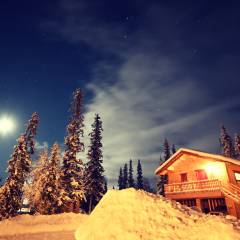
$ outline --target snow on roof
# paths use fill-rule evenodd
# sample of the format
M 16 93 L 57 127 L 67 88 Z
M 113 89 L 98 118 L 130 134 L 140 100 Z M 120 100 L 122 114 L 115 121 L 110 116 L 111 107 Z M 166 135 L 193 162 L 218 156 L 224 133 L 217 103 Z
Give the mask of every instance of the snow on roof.
M 173 201 L 165 199 L 161 196 L 147 193 L 143 191 L 138 191 L 132 188 L 121 190 L 110 190 L 107 192 L 86 221 L 81 224 L 75 234 L 75 239 L 80 240 L 98 239 L 111 240 L 170 240 L 174 239 L 181 240 L 196 240 L 216 239 L 233 240 L 240 239 L 240 234 L 234 230 L 231 224 L 226 223 L 225 219 L 218 216 L 207 215 L 194 211 L 187 207 Z
M 196 150 L 185 148 L 180 148 L 176 153 L 171 156 L 168 160 L 164 162 L 156 169 L 155 174 L 164 169 L 168 166 L 172 164 L 174 162 L 181 156 L 184 154 L 194 155 L 197 156 L 209 158 L 215 161 L 219 161 L 226 162 L 238 165 L 240 166 L 240 160 L 237 160 L 230 158 L 222 156 L 223 155 L 209 153 Z

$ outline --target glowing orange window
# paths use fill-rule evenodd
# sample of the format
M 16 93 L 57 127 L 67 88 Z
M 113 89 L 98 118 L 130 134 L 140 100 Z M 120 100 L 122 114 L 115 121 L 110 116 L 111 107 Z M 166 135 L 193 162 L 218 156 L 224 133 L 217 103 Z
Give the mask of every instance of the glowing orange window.
M 207 180 L 208 179 L 206 171 L 202 169 L 198 169 L 200 170 L 195 170 L 197 180 Z

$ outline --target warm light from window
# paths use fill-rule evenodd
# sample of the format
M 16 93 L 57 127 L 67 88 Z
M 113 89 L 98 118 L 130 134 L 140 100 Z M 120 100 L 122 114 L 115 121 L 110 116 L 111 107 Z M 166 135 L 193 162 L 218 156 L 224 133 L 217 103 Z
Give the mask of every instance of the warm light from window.
M 208 176 L 215 177 L 217 178 L 220 174 L 221 176 L 222 171 L 221 166 L 220 167 L 218 163 L 208 163 L 205 167 L 206 173 L 207 171 Z
M 235 172 L 234 175 L 235 175 L 235 179 L 238 181 L 240 181 L 240 173 Z

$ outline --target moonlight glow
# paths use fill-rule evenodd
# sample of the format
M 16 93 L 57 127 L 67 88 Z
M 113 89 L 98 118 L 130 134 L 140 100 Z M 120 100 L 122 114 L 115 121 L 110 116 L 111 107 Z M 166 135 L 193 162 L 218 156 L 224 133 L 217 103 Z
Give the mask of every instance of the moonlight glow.
M 0 135 L 5 135 L 9 133 L 13 132 L 14 128 L 15 130 L 15 125 L 14 120 L 10 117 L 8 116 L 4 116 L 0 118 Z

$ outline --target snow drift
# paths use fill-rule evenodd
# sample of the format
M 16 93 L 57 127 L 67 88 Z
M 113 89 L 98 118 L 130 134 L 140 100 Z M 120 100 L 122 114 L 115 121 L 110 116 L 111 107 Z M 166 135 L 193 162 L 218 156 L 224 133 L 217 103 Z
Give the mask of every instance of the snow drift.
M 207 240 L 217 240 L 221 239 L 228 240 L 240 240 L 240 233 L 233 229 L 233 226 L 222 217 L 207 215 L 194 211 L 173 201 L 167 200 L 162 197 L 151 194 L 145 192 L 132 189 L 120 190 L 113 190 L 108 191 L 94 210 L 88 219 L 81 225 L 75 234 L 76 240 L 96 240 L 100 239 L 111 240 L 170 240 Z
M 65 214 L 51 215 L 38 215 L 34 216 L 28 215 L 20 215 L 13 218 L 0 221 L 0 237 L 5 236 L 23 234 L 38 233 L 42 233 L 68 231 L 74 231 L 78 228 L 81 223 L 85 221 L 88 217 L 87 215 L 70 213 L 63 213 Z

